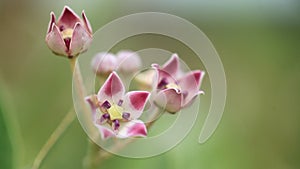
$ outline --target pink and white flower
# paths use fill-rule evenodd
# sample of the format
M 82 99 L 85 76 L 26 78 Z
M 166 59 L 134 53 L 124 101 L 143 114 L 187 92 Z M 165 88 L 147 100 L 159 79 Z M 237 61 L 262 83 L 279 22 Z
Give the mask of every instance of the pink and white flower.
M 181 109 L 190 105 L 195 98 L 200 94 L 204 92 L 199 90 L 204 74 L 204 71 L 197 70 L 191 71 L 184 74 L 180 68 L 179 61 L 177 54 L 173 54 L 171 58 L 161 67 L 159 65 L 155 64 L 152 65 L 156 72 L 156 76 L 154 80 L 153 88 L 157 90 L 154 99 L 154 103 L 158 106 L 163 108 L 167 111 L 171 113 L 176 113 Z
M 52 11 L 50 14 L 50 20 L 46 37 L 46 42 L 48 46 L 55 54 L 69 57 L 70 58 L 74 57 L 87 50 L 92 40 L 92 29 L 90 24 L 83 10 L 82 13 L 82 19 L 71 9 L 69 7 L 65 6 L 62 13 L 56 22 L 56 16 Z
M 131 91 L 125 94 L 125 89 L 123 84 L 121 80 L 117 74 L 114 72 L 109 75 L 108 78 L 100 89 L 97 95 L 90 96 L 86 99 L 90 106 L 92 110 L 92 116 L 95 126 L 99 129 L 102 139 L 106 139 L 112 137 L 125 138 L 138 136 L 143 137 L 147 136 L 147 129 L 144 123 L 140 120 L 138 120 L 142 113 L 145 105 L 149 97 L 150 93 L 145 91 Z

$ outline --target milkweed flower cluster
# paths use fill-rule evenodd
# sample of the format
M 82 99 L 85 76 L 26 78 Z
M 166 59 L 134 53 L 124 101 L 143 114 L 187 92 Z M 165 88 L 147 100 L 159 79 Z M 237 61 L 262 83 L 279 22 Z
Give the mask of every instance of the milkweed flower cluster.
M 148 132 L 145 123 L 139 119 L 143 112 L 147 102 L 150 102 L 150 105 L 154 105 L 159 109 L 173 114 L 192 104 L 196 97 L 204 91 L 199 90 L 204 74 L 202 70 L 195 70 L 185 73 L 180 67 L 180 62 L 177 54 L 173 54 L 169 60 L 161 66 L 155 63 L 151 65 L 151 70 L 141 73 L 136 80 L 145 83 L 146 89 L 150 88 L 150 91 L 132 91 L 126 92 L 124 85 L 118 73 L 125 75 L 132 75 L 138 71 L 142 66 L 142 62 L 138 54 L 132 51 L 124 50 L 114 54 L 105 52 L 96 54 L 91 62 L 91 66 L 95 74 L 107 78 L 101 87 L 97 94 L 93 94 L 84 98 L 90 107 L 91 113 L 91 121 L 98 130 L 103 140 L 113 137 L 121 138 L 136 137 L 146 137 Z M 83 10 L 81 19 L 73 10 L 66 6 L 57 20 L 55 15 L 52 11 L 50 15 L 50 20 L 46 37 L 46 42 L 48 46 L 55 54 L 65 56 L 72 58 L 77 56 L 87 50 L 92 40 L 92 28 Z M 150 100 L 150 92 L 152 96 Z
M 100 89 L 97 95 L 93 95 L 86 98 L 86 100 L 89 104 L 92 111 L 92 117 L 94 124 L 99 130 L 103 139 L 114 137 L 123 138 L 140 136 L 144 137 L 147 136 L 147 129 L 143 121 L 137 119 L 141 116 L 146 103 L 147 102 L 152 102 L 159 108 L 173 114 L 190 105 L 197 96 L 204 92 L 199 90 L 202 79 L 204 75 L 204 71 L 196 70 L 185 73 L 180 69 L 180 64 L 178 54 L 173 54 L 169 60 L 162 66 L 153 63 L 151 73 L 147 73 L 144 78 L 150 79 L 149 81 L 152 85 L 152 89 L 153 99 L 149 100 L 150 92 L 144 91 L 131 91 L 124 95 L 125 90 L 122 81 L 115 71 L 121 72 L 128 67 L 132 70 L 136 71 L 136 67 L 140 67 L 140 58 L 127 63 L 122 69 L 118 69 L 114 66 L 118 63 L 119 55 L 116 56 L 110 53 L 98 53 L 92 61 L 92 65 L 94 72 L 104 74 L 111 73 Z M 124 52 L 118 52 L 122 54 L 121 58 L 125 55 L 130 55 Z M 133 58 L 139 58 L 136 53 Z

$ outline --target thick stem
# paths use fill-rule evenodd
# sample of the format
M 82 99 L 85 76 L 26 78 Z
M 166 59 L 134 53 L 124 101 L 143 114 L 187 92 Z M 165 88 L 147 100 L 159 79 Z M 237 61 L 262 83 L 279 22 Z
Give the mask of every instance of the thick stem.
M 75 118 L 75 113 L 73 109 L 73 107 L 67 114 L 58 126 L 51 135 L 45 144 L 39 152 L 33 163 L 32 169 L 38 169 L 47 155 L 48 153 L 58 140 L 70 125 L 74 120 Z
M 75 69 L 77 60 L 77 57 L 70 59 L 70 64 L 71 72 L 74 74 Z
M 90 110 L 86 107 L 86 104 L 84 99 L 86 95 L 86 93 L 83 82 L 82 77 L 80 70 L 79 65 L 76 66 L 76 61 L 70 62 L 74 64 L 73 66 L 74 72 L 73 86 L 74 85 L 76 90 L 74 91 L 76 96 L 79 100 L 80 107 L 82 108 L 83 115 L 81 119 L 84 121 L 85 126 L 89 133 L 95 133 L 97 134 L 91 136 L 92 138 L 96 138 L 100 135 L 91 122 L 89 114 L 91 114 Z M 102 149 L 90 139 L 88 139 L 88 149 L 83 161 L 83 167 L 86 169 L 95 169 L 99 164 L 102 159 L 97 159 L 97 162 L 95 162 L 95 159 L 100 151 L 102 151 Z M 99 86 L 103 84 L 105 80 L 102 76 L 99 82 Z
M 95 163 L 95 158 L 97 155 L 100 150 L 101 152 L 101 150 L 98 146 L 98 145 L 93 142 L 94 141 L 88 140 L 89 141 L 87 153 L 84 159 L 83 164 L 84 168 L 89 169 L 95 169 L 97 167 L 97 163 Z M 99 161 L 98 164 L 100 163 Z
M 75 89 L 74 91 L 73 89 L 73 98 L 75 95 L 75 100 L 76 104 L 80 104 L 80 109 L 77 110 L 81 112 L 80 115 L 81 118 L 84 122 L 86 129 L 90 133 L 94 133 L 95 129 L 91 122 L 90 121 L 91 117 L 90 116 L 91 113 L 89 108 L 86 105 L 85 98 L 87 94 L 84 85 L 80 69 L 79 65 L 76 66 L 77 62 L 77 57 L 70 59 L 71 68 L 73 72 L 73 85 Z M 96 136 L 91 136 L 94 138 L 96 138 Z

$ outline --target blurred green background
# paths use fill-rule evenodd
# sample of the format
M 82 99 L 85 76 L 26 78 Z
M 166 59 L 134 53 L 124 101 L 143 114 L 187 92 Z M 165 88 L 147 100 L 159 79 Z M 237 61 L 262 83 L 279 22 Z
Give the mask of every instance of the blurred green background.
M 208 94 L 201 97 L 201 113 L 189 136 L 175 148 L 170 151 L 159 156 L 145 159 L 130 159 L 115 156 L 104 162 L 100 168 L 126 168 L 130 169 L 145 168 L 168 168 L 173 169 L 192 168 L 217 169 L 221 168 L 240 169 L 267 168 L 278 169 L 300 169 L 300 108 L 299 104 L 300 98 L 300 1 L 294 0 L 265 0 L 239 1 L 235 0 L 223 1 L 202 1 L 192 0 L 182 1 L 176 0 L 133 1 L 121 0 L 117 1 L 101 0 L 70 1 L 65 0 L 55 1 L 30 0 L 24 1 L 10 0 L 0 0 L 1 32 L 0 83 L 0 169 L 10 169 L 13 162 L 16 168 L 29 168 L 40 149 L 72 105 L 71 82 L 71 75 L 68 60 L 53 55 L 48 49 L 44 41 L 49 19 L 49 11 L 54 11 L 58 17 L 64 5 L 68 5 L 78 13 L 84 8 L 94 30 L 119 17 L 132 13 L 150 11 L 170 13 L 186 19 L 199 27 L 212 41 L 222 60 L 227 78 L 228 89 L 227 102 L 223 118 L 218 128 L 212 137 L 204 144 L 198 144 L 198 137 L 209 107 L 210 97 L 209 75 L 204 79 L 203 88 Z M 41 167 L 43 169 L 61 168 L 68 169 L 74 169 L 81 168 L 87 145 L 87 137 L 77 120 L 75 121 L 51 151 Z M 134 37 L 124 42 L 114 49 L 129 48 L 135 50 L 143 48 L 156 47 L 179 53 L 183 60 L 190 64 L 192 68 L 204 68 L 201 64 L 193 61 L 190 56 L 194 54 L 185 46 L 173 40 L 154 35 L 150 38 L 146 37 Z

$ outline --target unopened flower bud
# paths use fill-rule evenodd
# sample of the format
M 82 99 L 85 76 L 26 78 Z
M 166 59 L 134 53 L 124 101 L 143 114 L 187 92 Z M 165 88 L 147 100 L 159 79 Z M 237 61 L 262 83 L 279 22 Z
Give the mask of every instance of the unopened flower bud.
M 117 59 L 116 59 L 115 55 L 114 55 L 110 53 L 106 53 L 102 52 L 104 53 L 99 53 L 95 55 L 92 61 L 92 67 L 94 71 L 97 75 L 104 76 L 106 76 L 113 72 L 116 68 L 117 63 Z
M 133 73 L 137 71 L 141 68 L 142 64 L 140 57 L 137 53 L 131 51 L 125 50 L 124 50 L 117 53 L 118 67 L 118 71 L 124 73 Z
M 46 42 L 48 46 L 55 54 L 63 56 L 67 56 L 68 58 L 72 58 L 87 50 L 92 40 L 92 30 L 89 22 L 83 10 L 82 12 L 82 19 L 71 9 L 68 7 L 66 5 L 64 9 L 57 21 L 54 13 L 52 11 L 50 14 L 50 20 L 46 37 Z

